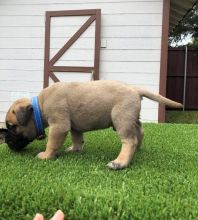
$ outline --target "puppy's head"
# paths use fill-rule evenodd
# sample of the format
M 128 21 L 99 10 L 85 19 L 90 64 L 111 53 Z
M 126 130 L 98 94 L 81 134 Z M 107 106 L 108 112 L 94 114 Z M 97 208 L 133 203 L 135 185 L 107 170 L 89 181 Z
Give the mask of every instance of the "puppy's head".
M 35 139 L 37 135 L 37 132 L 34 124 L 33 113 L 33 107 L 30 100 L 25 98 L 18 100 L 14 102 L 8 111 L 6 117 L 6 124 L 7 130 L 5 134 L 5 141 L 8 145 L 10 149 L 17 151 L 19 151 L 26 147 L 29 143 Z

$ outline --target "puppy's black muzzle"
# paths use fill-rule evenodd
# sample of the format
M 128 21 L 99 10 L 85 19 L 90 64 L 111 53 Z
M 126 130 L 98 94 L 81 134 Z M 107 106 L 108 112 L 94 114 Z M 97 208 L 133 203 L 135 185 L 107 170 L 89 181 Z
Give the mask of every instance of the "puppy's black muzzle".
M 8 129 L 5 135 L 5 141 L 10 149 L 16 151 L 20 151 L 24 149 L 31 141 L 32 140 L 29 140 L 22 135 L 14 133 L 14 132 Z
M 6 125 L 7 129 L 1 129 L 1 133 L 2 131 L 4 134 L 5 143 L 7 143 L 8 147 L 12 150 L 16 151 L 20 151 L 24 149 L 31 141 L 32 140 L 30 140 L 22 135 L 23 134 L 17 134 L 16 131 L 16 125 L 10 124 L 6 121 Z

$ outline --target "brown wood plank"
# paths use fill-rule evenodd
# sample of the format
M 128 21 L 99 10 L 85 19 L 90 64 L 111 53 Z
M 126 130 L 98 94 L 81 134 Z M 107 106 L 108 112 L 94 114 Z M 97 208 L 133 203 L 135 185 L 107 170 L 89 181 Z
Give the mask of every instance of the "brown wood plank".
M 49 16 L 53 17 L 68 16 L 86 16 L 86 15 L 88 16 L 95 15 L 97 10 L 99 9 L 88 9 L 86 10 L 70 10 L 54 11 L 49 11 L 45 12 L 50 15 Z
M 101 24 L 101 10 L 97 10 L 96 15 L 96 19 L 95 36 L 95 47 L 94 62 L 94 66 L 93 79 L 95 80 L 99 80 L 99 68 L 100 52 L 100 38 L 101 28 L 100 30 Z
M 60 81 L 53 72 L 49 72 L 49 77 L 51 77 L 51 79 L 55 82 L 59 82 Z
M 188 55 L 187 70 L 187 75 L 190 76 L 197 76 L 198 78 L 198 50 L 188 50 Z
M 184 77 L 168 77 L 167 82 L 167 90 L 166 97 L 168 97 L 168 98 L 176 101 L 182 103 L 183 101 L 183 89 L 184 81 Z M 172 109 L 168 107 L 167 107 L 167 109 Z
M 194 78 L 187 78 L 186 87 L 186 102 L 185 109 L 188 110 L 197 110 L 198 108 L 198 100 L 197 96 L 198 92 L 198 77 Z
M 45 42 L 44 59 L 44 80 L 43 87 L 46 88 L 49 84 L 48 65 L 49 67 L 49 56 L 50 40 L 50 25 L 51 21 L 50 17 L 48 13 L 46 13 L 45 28 Z
M 168 43 L 169 25 L 169 20 L 170 4 L 170 0 L 163 0 L 163 8 L 162 27 L 162 33 L 161 48 L 161 52 L 160 71 L 160 86 L 159 91 L 161 95 L 165 96 L 166 94 L 166 89 L 167 71 L 167 66 L 168 48 Z M 159 106 L 158 117 L 158 122 L 165 122 L 165 106 L 160 104 Z
M 57 72 L 77 72 L 92 73 L 92 72 L 94 68 L 95 67 L 88 67 L 72 66 L 50 66 L 49 69 L 50 71 Z
M 185 51 L 184 49 L 182 50 L 169 50 L 168 53 L 168 64 L 167 75 L 170 76 L 177 75 L 175 76 L 179 75 L 177 76 L 181 75 L 184 76 L 184 72 L 185 58 Z

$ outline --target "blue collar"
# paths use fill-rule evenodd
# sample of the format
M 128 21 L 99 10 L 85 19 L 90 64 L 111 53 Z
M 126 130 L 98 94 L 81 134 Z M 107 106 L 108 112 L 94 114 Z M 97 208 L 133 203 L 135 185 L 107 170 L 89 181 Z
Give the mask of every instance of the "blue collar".
M 33 108 L 33 112 L 34 120 L 38 135 L 38 139 L 42 139 L 45 135 L 44 128 L 41 115 L 39 104 L 38 97 L 36 96 L 37 97 L 32 97 L 31 100 Z

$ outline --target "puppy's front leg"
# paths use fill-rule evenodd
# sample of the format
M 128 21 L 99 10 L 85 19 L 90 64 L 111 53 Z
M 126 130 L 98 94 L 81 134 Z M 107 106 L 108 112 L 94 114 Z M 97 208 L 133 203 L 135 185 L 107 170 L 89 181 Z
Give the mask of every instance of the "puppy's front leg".
M 61 147 L 63 144 L 66 136 L 69 130 L 69 129 L 56 124 L 54 125 L 50 125 L 49 130 L 48 142 L 47 143 L 46 149 L 45 151 L 38 154 L 37 157 L 40 159 L 47 159 L 54 158 L 57 154 L 59 147 Z

